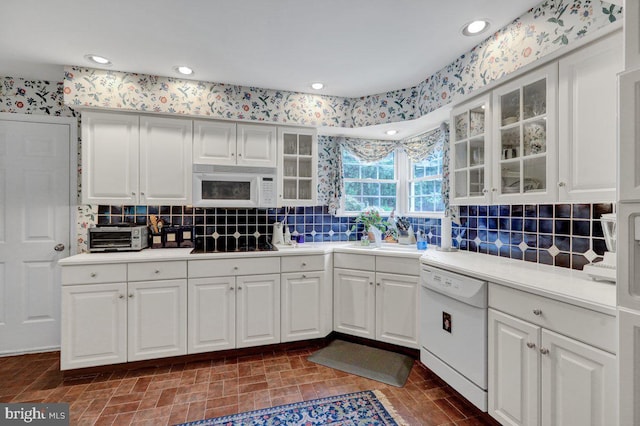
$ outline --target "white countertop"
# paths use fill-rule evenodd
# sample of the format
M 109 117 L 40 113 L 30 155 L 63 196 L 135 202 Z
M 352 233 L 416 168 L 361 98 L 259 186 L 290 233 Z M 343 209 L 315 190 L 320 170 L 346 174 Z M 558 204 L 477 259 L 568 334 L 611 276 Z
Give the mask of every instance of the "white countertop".
M 373 246 L 364 247 L 355 242 L 326 242 L 321 243 L 306 243 L 293 247 L 284 247 L 276 251 L 213 253 L 205 253 L 191 254 L 192 248 L 147 249 L 138 252 L 88 253 L 76 255 L 60 260 L 59 264 L 64 266 L 115 263 L 131 263 L 157 261 L 215 259 L 246 257 L 274 257 L 333 253 L 331 252 L 406 257 L 412 257 L 430 265 L 484 280 L 569 303 L 611 315 L 616 315 L 616 289 L 614 284 L 593 281 L 585 272 L 494 256 L 463 251 L 451 252 L 443 252 L 436 250 L 434 246 L 425 251 L 418 250 L 413 246 L 383 243 L 381 248 Z
M 306 243 L 295 246 L 281 247 L 276 251 L 231 252 L 219 253 L 199 253 L 191 254 L 192 248 L 180 248 L 146 249 L 135 252 L 85 253 L 61 259 L 58 263 L 63 266 L 111 263 L 130 263 L 156 261 L 181 260 L 218 259 L 245 257 L 273 257 L 330 253 L 334 251 L 373 254 L 419 258 L 425 251 L 419 251 L 413 246 L 401 246 L 397 244 L 384 244 L 380 249 L 373 246 L 363 247 L 354 242 L 322 242 L 320 243 Z
M 614 316 L 616 315 L 616 286 L 611 283 L 593 281 L 585 272 L 581 271 L 495 256 L 464 251 L 452 252 L 442 252 L 429 248 L 421 258 L 421 262 L 472 277 L 547 297 Z

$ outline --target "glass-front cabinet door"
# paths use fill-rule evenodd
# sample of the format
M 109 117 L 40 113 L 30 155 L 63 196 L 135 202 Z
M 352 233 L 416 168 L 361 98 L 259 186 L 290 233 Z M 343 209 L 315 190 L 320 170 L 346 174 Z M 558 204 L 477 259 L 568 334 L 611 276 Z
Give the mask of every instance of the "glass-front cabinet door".
M 491 202 L 490 179 L 491 170 L 489 164 L 491 134 L 490 129 L 490 96 L 486 95 L 454 108 L 451 116 L 450 141 L 450 154 L 451 204 L 487 204 Z
M 315 130 L 307 128 L 294 128 L 278 127 L 278 133 L 279 141 L 278 145 L 280 162 L 278 167 L 279 185 L 279 206 L 314 206 L 317 199 L 317 139 Z
M 556 140 L 557 64 L 553 63 L 493 90 L 493 157 L 494 161 L 493 176 L 494 201 L 503 203 L 524 202 L 553 201 L 556 197 L 557 165 Z

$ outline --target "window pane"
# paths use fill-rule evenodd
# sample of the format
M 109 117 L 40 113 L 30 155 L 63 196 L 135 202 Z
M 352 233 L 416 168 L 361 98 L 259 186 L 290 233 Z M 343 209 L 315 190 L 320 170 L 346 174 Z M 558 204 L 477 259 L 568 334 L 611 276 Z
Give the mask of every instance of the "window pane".
M 395 180 L 395 154 L 391 153 L 381 161 L 374 163 L 366 163 L 362 162 L 344 150 L 343 155 L 343 170 L 345 193 L 345 212 L 358 212 L 371 207 L 375 207 L 389 212 L 396 207 L 397 184 Z
M 380 184 L 378 183 L 364 183 L 363 186 L 363 195 L 371 195 L 375 196 L 379 195 Z
M 374 165 L 368 165 L 366 166 L 362 166 L 361 168 L 362 174 L 361 178 L 366 179 L 377 179 L 377 167 Z
M 346 178 L 358 179 L 360 176 L 360 167 L 359 165 L 349 164 L 344 164 L 343 166 L 344 172 L 343 176 Z
M 384 179 L 393 180 L 395 177 L 394 169 L 393 165 L 389 166 L 381 166 L 379 169 L 379 179 Z
M 362 192 L 361 184 L 357 182 L 345 182 L 345 194 L 348 195 L 360 195 Z

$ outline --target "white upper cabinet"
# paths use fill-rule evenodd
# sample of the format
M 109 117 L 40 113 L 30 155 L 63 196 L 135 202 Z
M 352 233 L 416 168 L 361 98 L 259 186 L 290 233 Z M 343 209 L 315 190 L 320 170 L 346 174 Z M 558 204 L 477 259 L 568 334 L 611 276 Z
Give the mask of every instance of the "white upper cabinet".
M 629 202 L 640 202 L 640 122 L 638 118 L 640 114 L 640 68 L 625 72 L 619 76 L 619 111 L 620 117 L 619 140 L 619 150 L 625 155 L 620 155 L 618 186 L 619 192 L 618 196 L 620 201 Z
M 199 164 L 230 165 L 277 167 L 276 126 L 257 124 L 248 124 L 210 120 L 194 120 L 193 157 L 193 163 Z
M 278 167 L 278 206 L 306 206 L 317 205 L 317 167 L 318 159 L 316 130 L 309 128 L 300 128 L 278 127 L 278 157 L 280 161 L 280 167 Z
M 452 109 L 451 117 L 451 151 L 452 171 L 450 175 L 452 192 L 452 204 L 489 204 L 491 200 L 491 153 L 490 144 L 491 140 L 490 121 L 490 96 L 488 94 Z
M 493 201 L 505 204 L 525 202 L 551 202 L 556 200 L 557 164 L 556 138 L 557 64 L 555 62 L 524 75 L 501 86 L 493 91 L 493 180 L 494 196 Z
M 194 129 L 193 144 L 193 163 L 198 164 L 236 165 L 236 123 L 210 120 L 193 120 Z
M 85 204 L 149 204 L 182 205 L 191 204 L 192 125 L 191 120 L 172 118 L 126 114 L 85 111 L 82 115 L 82 128 L 83 148 L 82 199 Z
M 624 69 L 628 70 L 640 68 L 640 25 L 637 23 L 640 22 L 640 2 L 628 0 L 624 2 L 624 45 L 625 49 L 624 56 Z
M 136 204 L 138 200 L 139 133 L 138 129 L 139 117 L 135 115 L 87 111 L 82 111 L 82 198 L 84 204 Z
M 140 203 L 145 204 L 159 204 L 184 205 L 191 203 L 192 171 L 192 124 L 190 120 L 160 117 L 142 116 L 140 120 Z
M 237 137 L 236 141 L 237 155 L 237 165 L 253 166 L 277 167 L 277 150 L 276 127 L 274 126 L 251 124 L 237 124 Z
M 577 202 L 614 202 L 616 198 L 617 157 L 616 152 L 617 128 L 617 75 L 622 69 L 623 58 L 621 32 L 618 31 L 559 60 L 559 178 L 558 185 L 560 201 Z

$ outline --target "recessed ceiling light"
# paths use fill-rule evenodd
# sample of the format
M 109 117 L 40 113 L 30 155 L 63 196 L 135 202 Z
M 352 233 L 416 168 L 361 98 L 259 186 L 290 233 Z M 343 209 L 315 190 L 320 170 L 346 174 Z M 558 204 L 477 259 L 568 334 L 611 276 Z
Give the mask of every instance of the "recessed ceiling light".
M 467 24 L 463 27 L 462 32 L 465 36 L 472 36 L 477 35 L 485 31 L 489 28 L 489 22 L 485 19 L 481 19 L 479 20 L 475 20 Z
M 391 136 L 396 135 L 398 132 L 398 130 L 392 129 L 385 131 L 385 134 Z
M 311 86 L 314 90 L 319 90 L 323 89 L 324 85 L 323 83 L 319 82 L 314 82 L 316 83 L 312 83 Z
M 193 69 L 187 66 L 178 66 L 174 69 L 179 73 L 185 75 L 191 75 L 194 73 Z
M 112 64 L 110 60 L 109 59 L 99 55 L 93 54 L 88 54 L 84 56 L 86 57 L 85 58 L 90 61 L 104 66 L 108 66 Z

